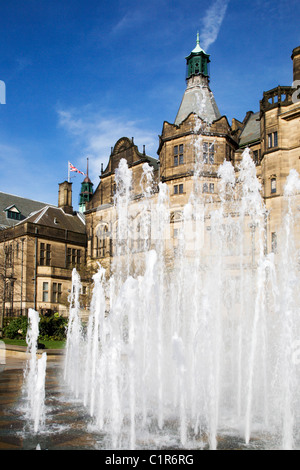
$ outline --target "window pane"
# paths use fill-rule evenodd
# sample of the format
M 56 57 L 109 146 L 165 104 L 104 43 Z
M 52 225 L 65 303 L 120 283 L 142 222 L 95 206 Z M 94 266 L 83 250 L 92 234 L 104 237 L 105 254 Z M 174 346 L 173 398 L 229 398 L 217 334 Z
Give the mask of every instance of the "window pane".
M 44 302 L 48 302 L 48 282 L 43 282 L 43 300 Z
M 174 146 L 174 156 L 177 155 L 178 155 L 178 146 Z
M 276 132 L 274 132 L 274 147 L 277 147 L 278 145 L 278 133 Z
M 43 266 L 45 262 L 45 245 L 46 244 L 42 243 L 40 245 L 40 265 L 42 265 Z
M 209 163 L 212 164 L 214 163 L 214 144 L 211 144 L 209 148 Z
M 272 146 L 272 134 L 268 134 L 268 148 L 271 148 Z
M 62 285 L 60 282 L 58 285 L 57 300 L 57 302 L 60 302 L 61 301 L 62 291 Z
M 272 179 L 271 180 L 271 193 L 276 193 L 276 179 L 274 178 Z
M 174 156 L 174 166 L 178 166 L 178 156 L 176 156 L 178 155 Z
M 71 263 L 71 248 L 68 248 L 67 251 L 67 264 L 70 265 Z
M 180 184 L 179 187 L 179 193 L 182 194 L 183 192 L 183 184 Z
M 183 164 L 184 163 L 184 159 L 183 155 L 180 155 L 179 158 L 179 164 Z
M 178 185 L 175 185 L 174 188 L 174 194 L 178 194 Z
M 208 163 L 208 144 L 209 143 L 205 142 L 203 144 L 203 159 L 204 163 Z

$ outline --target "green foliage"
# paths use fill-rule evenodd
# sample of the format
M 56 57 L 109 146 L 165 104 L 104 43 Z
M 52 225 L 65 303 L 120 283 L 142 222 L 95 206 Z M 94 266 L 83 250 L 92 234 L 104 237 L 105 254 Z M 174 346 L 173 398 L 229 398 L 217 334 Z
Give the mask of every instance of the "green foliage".
M 40 316 L 39 329 L 39 340 L 48 340 L 63 341 L 66 337 L 66 329 L 68 321 L 69 320 L 56 314 L 46 317 Z M 7 319 L 6 324 L 3 330 L 4 337 L 11 339 L 26 339 L 26 334 L 28 325 L 28 321 L 27 317 L 24 316 L 11 319 Z
M 66 337 L 66 329 L 68 320 L 65 318 L 54 314 L 48 317 L 40 317 L 39 330 L 40 335 L 38 339 L 47 340 L 64 340 Z
M 6 320 L 3 330 L 4 337 L 6 337 L 12 339 L 25 339 L 28 325 L 28 320 L 26 316 L 22 316 L 15 318 Z

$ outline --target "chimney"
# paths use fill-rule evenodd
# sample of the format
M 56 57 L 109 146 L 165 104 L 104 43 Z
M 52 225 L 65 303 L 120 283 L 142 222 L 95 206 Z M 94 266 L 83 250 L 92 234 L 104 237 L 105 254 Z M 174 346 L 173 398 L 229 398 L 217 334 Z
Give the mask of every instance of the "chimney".
M 69 214 L 73 214 L 72 199 L 72 183 L 65 181 L 64 182 L 59 184 L 58 201 L 58 207 L 63 209 L 65 213 Z
M 300 46 L 299 46 L 294 49 L 291 57 L 293 61 L 293 81 L 300 80 Z

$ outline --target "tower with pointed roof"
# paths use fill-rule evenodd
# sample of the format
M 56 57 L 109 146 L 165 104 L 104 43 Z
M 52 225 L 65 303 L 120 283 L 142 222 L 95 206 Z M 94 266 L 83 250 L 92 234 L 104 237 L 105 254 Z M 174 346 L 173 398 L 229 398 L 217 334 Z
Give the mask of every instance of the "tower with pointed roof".
M 186 58 L 187 71 L 186 76 L 186 88 L 177 114 L 174 123 L 164 122 L 159 144 L 158 153 L 160 161 L 160 174 L 162 181 L 168 184 L 171 196 L 171 204 L 179 207 L 186 203 L 195 184 L 193 176 L 195 169 L 195 161 L 202 161 L 203 170 L 201 176 L 201 181 L 197 187 L 203 191 L 205 197 L 216 198 L 217 184 L 217 168 L 227 158 L 229 159 L 236 147 L 236 143 L 232 137 L 231 128 L 226 117 L 221 115 L 209 85 L 209 70 L 210 56 L 201 48 L 198 33 L 195 47 Z
M 197 34 L 196 46 L 186 58 L 187 62 L 187 79 L 191 78 L 191 77 L 196 75 L 200 75 L 204 77 L 209 77 L 209 68 L 208 70 L 210 60 L 209 58 L 210 56 L 201 48 L 200 44 L 199 35 L 199 31 Z
M 88 157 L 87 160 L 87 171 L 86 176 L 83 181 L 81 185 L 80 197 L 79 202 L 79 212 L 84 213 L 86 208 L 86 203 L 89 202 L 93 194 L 93 184 L 90 179 L 88 174 L 89 170 L 88 165 Z
M 210 56 L 201 48 L 199 38 L 199 32 L 197 35 L 196 46 L 186 58 L 187 66 L 187 73 L 186 77 L 187 85 L 180 107 L 175 120 L 175 125 L 180 125 L 187 117 L 190 113 L 194 113 L 204 121 L 210 123 L 217 119 L 221 116 L 214 97 L 209 86 L 209 70 Z

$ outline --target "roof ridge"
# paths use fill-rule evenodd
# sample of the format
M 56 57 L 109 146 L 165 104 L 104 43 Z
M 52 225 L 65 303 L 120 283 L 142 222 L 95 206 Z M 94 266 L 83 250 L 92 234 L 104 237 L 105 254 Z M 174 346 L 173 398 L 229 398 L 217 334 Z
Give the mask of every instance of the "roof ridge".
M 47 203 L 43 201 L 40 201 L 38 200 L 25 197 L 16 195 L 17 194 L 13 194 L 2 191 L 0 191 L 0 195 L 1 194 L 8 196 L 12 196 L 21 199 L 29 201 L 37 202 L 41 204 L 49 205 L 50 206 L 54 206 L 51 204 Z

